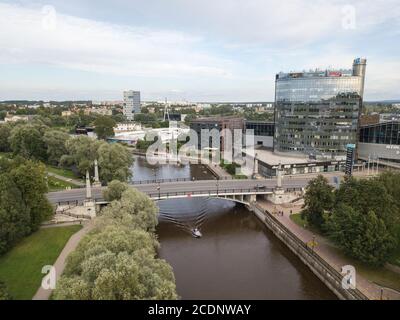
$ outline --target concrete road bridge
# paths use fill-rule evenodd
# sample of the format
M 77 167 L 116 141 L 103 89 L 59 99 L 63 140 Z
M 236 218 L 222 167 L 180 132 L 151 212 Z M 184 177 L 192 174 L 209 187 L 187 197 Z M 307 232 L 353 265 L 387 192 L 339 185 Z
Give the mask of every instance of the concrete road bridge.
M 159 200 L 185 198 L 198 197 L 207 197 L 222 198 L 242 203 L 247 204 L 255 200 L 258 195 L 267 195 L 272 194 L 277 186 L 277 179 L 272 179 L 256 180 L 252 179 L 234 180 L 196 180 L 178 179 L 176 180 L 158 180 L 146 181 L 134 184 L 131 184 L 131 186 L 146 194 L 151 198 L 157 201 Z M 73 203 L 80 204 L 84 202 L 86 198 L 86 188 L 80 188 L 48 193 L 47 196 L 50 202 L 54 204 L 64 204 Z M 288 192 L 301 191 L 307 184 L 311 178 L 293 178 L 282 181 L 282 190 Z M 105 203 L 101 192 L 107 187 L 91 187 L 91 195 L 97 204 L 101 204 Z

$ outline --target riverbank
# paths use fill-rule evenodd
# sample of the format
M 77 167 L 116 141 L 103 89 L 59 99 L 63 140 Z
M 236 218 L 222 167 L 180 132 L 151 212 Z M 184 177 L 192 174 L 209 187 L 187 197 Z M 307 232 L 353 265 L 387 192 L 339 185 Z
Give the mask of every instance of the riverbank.
M 294 300 L 329 300 L 336 299 L 335 295 L 260 221 L 244 205 L 237 205 L 229 200 L 192 198 L 188 199 L 160 201 L 160 223 L 157 228 L 157 232 L 161 246 L 159 251 L 160 257 L 167 260 L 173 267 L 176 280 L 178 294 L 184 299 L 221 299 L 234 300 L 238 299 L 277 300 L 283 299 Z M 192 227 L 198 227 L 203 235 L 202 239 L 194 239 L 190 232 Z
M 228 173 L 222 168 L 219 165 L 210 163 L 201 163 L 203 165 L 207 167 L 207 168 L 216 178 L 226 180 L 232 179 L 232 176 Z M 189 163 L 194 162 L 193 164 L 200 164 L 200 162 L 199 157 L 180 156 L 180 159 Z M 168 159 L 177 162 L 177 159 L 173 158 L 168 154 L 160 154 L 156 153 L 155 156 L 158 157 L 162 158 L 163 160 Z M 133 154 L 142 157 L 146 157 L 146 153 L 142 151 L 132 150 L 131 150 Z
M 309 230 L 302 228 L 290 219 L 290 211 L 295 214 L 300 212 L 302 206 L 290 206 L 290 208 L 286 206 L 273 205 L 272 203 L 262 200 L 256 203 L 266 212 L 284 226 L 304 244 L 308 243 L 314 239 L 316 245 L 313 250 L 315 254 L 316 254 L 329 264 L 333 269 L 340 273 L 342 266 L 355 264 L 354 260 L 352 260 L 346 257 L 336 248 L 331 245 L 327 239 L 315 234 Z M 357 287 L 368 299 L 375 300 L 385 299 L 396 300 L 400 300 L 400 293 L 388 287 L 389 283 L 385 286 L 377 285 L 365 269 L 359 269 L 357 264 L 356 267 L 356 281 Z M 273 215 L 272 213 L 278 211 L 282 211 L 284 215 Z

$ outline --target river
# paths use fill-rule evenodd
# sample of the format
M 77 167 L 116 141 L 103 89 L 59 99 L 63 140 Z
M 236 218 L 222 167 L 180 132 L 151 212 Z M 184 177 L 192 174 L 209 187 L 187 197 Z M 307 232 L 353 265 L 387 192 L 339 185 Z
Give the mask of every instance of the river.
M 250 212 L 245 207 L 226 200 L 202 198 L 159 201 L 160 214 L 157 232 L 161 246 L 159 256 L 170 263 L 174 271 L 179 296 L 184 299 L 336 299 L 333 293 Z M 155 179 L 184 178 L 213 178 L 212 174 L 203 166 L 191 165 L 179 166 L 175 165 L 151 166 L 143 158 L 135 157 L 134 172 L 134 181 Z M 203 236 L 199 239 L 193 238 L 189 230 L 198 226 Z

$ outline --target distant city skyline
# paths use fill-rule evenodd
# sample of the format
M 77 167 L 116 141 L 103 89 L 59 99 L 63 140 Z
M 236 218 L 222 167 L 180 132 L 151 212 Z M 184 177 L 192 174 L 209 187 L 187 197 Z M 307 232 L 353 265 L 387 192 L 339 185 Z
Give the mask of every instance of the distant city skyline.
M 145 1 L 66 1 L 56 0 L 38 1 L 24 0 L 16 1 L 0 0 L 0 31 L 0 53 L 0 100 L 123 100 L 123 91 L 133 88 L 140 91 L 143 101 L 179 100 L 213 102 L 243 102 L 274 101 L 274 82 L 276 73 L 318 68 L 343 68 L 355 57 L 366 57 L 368 61 L 365 88 L 365 101 L 400 100 L 400 61 L 398 54 L 400 43 L 400 4 L 398 0 L 380 2 L 369 0 L 337 1 L 320 1 L 294 0 L 289 2 L 258 0 L 239 2 L 230 0 L 210 1 L 151 0 Z

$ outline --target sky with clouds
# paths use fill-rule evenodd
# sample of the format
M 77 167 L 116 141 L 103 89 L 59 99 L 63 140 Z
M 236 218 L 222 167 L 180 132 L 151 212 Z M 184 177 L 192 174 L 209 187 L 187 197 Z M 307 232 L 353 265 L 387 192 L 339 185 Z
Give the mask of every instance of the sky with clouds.
M 240 0 L 112 0 L 82 0 L 14 1 L 0 0 L 0 100 L 23 99 L 63 100 L 67 99 L 120 100 L 124 89 L 141 90 L 143 100 L 162 100 L 166 97 L 170 100 L 211 101 L 274 101 L 274 75 L 279 72 L 314 68 L 339 67 L 350 68 L 354 57 L 366 57 L 368 61 L 365 94 L 366 100 L 400 99 L 400 0 Z

